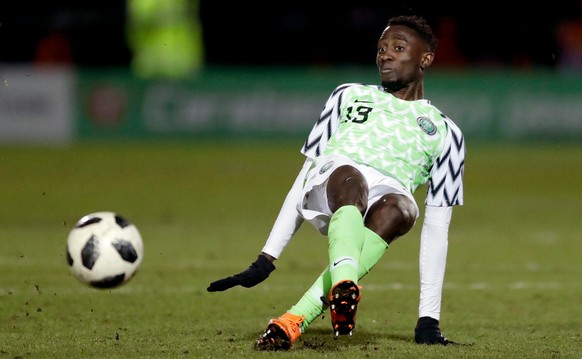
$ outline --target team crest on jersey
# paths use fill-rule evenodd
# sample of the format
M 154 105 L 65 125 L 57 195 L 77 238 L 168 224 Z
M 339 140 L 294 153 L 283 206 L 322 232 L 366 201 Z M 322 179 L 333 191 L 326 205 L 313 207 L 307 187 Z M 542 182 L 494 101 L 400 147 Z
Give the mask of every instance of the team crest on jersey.
M 324 173 L 328 170 L 334 165 L 334 161 L 329 161 L 323 165 L 319 171 L 319 174 L 323 174 Z
M 429 135 L 433 135 L 437 132 L 437 128 L 433 122 L 428 118 L 426 117 L 421 116 L 417 118 L 417 122 L 419 126 L 425 133 Z

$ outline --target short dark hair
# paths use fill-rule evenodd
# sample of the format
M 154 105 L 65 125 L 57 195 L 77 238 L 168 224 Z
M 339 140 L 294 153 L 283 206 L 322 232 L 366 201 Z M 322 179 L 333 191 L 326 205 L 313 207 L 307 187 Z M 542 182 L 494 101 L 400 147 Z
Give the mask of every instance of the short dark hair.
M 433 32 L 431 27 L 424 18 L 418 16 L 410 15 L 401 15 L 390 18 L 387 26 L 401 25 L 406 26 L 416 31 L 420 36 L 426 43 L 430 51 L 433 52 L 435 51 L 438 45 L 438 41 Z

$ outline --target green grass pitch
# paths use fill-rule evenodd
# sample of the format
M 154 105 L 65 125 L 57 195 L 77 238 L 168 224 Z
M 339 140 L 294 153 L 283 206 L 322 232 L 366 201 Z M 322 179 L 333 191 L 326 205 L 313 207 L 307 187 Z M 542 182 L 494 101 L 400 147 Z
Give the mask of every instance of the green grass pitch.
M 228 143 L 194 140 L 190 142 L 89 143 L 60 147 L 1 147 L 0 173 L 0 358 L 260 358 L 265 357 L 398 358 L 582 358 L 582 145 L 572 144 L 542 144 L 468 143 L 465 178 L 465 205 L 454 210 L 449 242 L 449 256 L 444 292 L 441 326 L 446 337 L 466 345 L 450 347 L 418 346 L 412 342 L 418 302 L 418 252 L 421 217 L 412 232 L 395 242 L 377 266 L 364 280 L 355 336 L 333 339 L 328 316 L 316 320 L 289 353 L 256 352 L 251 348 L 270 318 L 284 313 L 308 287 L 326 265 L 326 240 L 305 224 L 277 262 L 277 269 L 266 282 L 250 289 L 237 288 L 221 293 L 206 293 L 208 283 L 246 268 L 260 251 L 282 202 L 303 161 L 298 151 L 302 141 Z M 65 256 L 66 237 L 72 224 L 84 214 L 104 210 L 116 211 L 134 222 L 142 233 L 146 253 L 139 272 L 128 284 L 113 290 L 98 290 L 84 286 L 70 275 Z M 424 189 L 420 189 L 417 197 L 422 208 Z

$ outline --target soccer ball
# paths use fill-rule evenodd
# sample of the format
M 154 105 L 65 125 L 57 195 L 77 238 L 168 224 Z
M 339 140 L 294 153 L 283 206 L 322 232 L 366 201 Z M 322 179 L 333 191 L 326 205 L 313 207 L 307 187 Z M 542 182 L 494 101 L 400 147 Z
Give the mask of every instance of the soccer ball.
M 104 211 L 92 213 L 84 216 L 78 221 L 70 231 L 67 240 L 67 260 L 73 275 L 81 282 L 96 288 L 114 288 L 129 281 L 136 273 L 142 262 L 144 251 L 142 238 L 136 226 L 125 218 L 113 212 Z

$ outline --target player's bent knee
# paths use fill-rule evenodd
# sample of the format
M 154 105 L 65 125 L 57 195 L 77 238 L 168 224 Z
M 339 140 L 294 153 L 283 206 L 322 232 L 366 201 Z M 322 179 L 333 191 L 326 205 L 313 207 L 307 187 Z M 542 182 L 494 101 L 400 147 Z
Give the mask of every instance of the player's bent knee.
M 397 201 L 394 205 L 395 211 L 399 213 L 403 227 L 408 228 L 407 231 L 411 229 L 415 222 L 417 217 L 417 210 L 413 203 L 407 198 L 403 196 L 399 196 L 406 199 Z
M 394 194 L 390 194 L 384 196 L 371 207 L 366 217 L 366 226 L 378 234 L 389 244 L 394 240 L 410 231 L 416 222 L 417 214 L 417 210 L 415 205 L 410 199 L 403 195 Z

